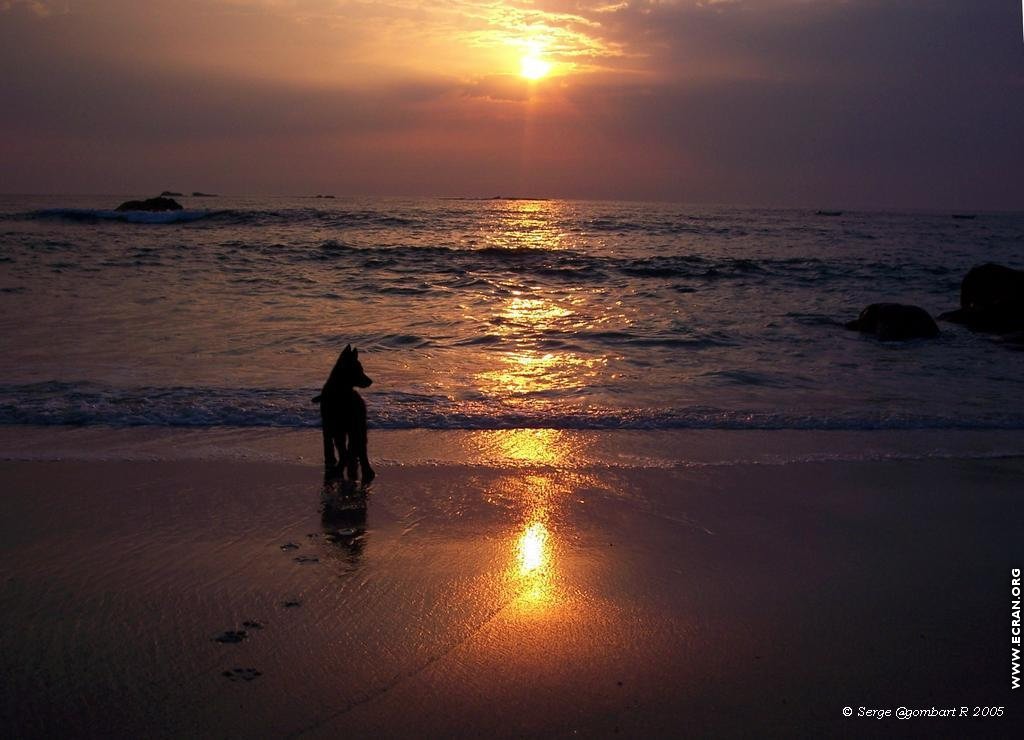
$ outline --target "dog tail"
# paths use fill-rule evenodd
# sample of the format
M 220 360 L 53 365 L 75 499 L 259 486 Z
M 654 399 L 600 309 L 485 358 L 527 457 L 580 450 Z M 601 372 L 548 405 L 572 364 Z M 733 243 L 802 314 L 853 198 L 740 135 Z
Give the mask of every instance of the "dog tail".
M 319 403 L 322 399 L 322 395 L 318 395 L 310 400 L 313 403 Z

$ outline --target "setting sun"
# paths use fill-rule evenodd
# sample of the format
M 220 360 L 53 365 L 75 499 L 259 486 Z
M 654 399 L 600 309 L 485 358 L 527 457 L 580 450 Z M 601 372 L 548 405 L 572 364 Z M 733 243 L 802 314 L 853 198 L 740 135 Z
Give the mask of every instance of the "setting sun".
M 540 58 L 537 53 L 532 52 L 522 57 L 520 73 L 522 77 L 532 80 L 537 80 L 547 75 L 551 69 L 551 64 Z

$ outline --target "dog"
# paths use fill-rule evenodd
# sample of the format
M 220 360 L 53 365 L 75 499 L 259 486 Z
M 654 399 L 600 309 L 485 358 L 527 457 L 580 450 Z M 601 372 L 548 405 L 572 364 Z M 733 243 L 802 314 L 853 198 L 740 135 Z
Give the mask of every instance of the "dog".
M 349 481 L 355 481 L 358 467 L 362 484 L 369 484 L 375 476 L 367 455 L 367 413 L 365 403 L 355 388 L 367 388 L 373 383 L 366 375 L 358 358 L 358 350 L 347 345 L 336 362 L 320 394 L 311 400 L 320 405 L 324 450 L 325 474 L 329 476 L 347 473 Z

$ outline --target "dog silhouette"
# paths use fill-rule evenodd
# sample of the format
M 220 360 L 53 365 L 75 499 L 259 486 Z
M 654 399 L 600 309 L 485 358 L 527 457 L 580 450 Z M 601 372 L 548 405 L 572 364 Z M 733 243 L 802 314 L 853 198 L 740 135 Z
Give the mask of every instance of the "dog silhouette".
M 320 394 L 311 400 L 320 405 L 323 436 L 325 473 L 329 475 L 341 475 L 347 472 L 349 481 L 355 481 L 358 468 L 363 486 L 370 483 L 375 475 L 367 456 L 367 415 L 365 403 L 355 388 L 366 388 L 373 383 L 366 375 L 358 358 L 358 350 L 347 345 L 338 358 Z

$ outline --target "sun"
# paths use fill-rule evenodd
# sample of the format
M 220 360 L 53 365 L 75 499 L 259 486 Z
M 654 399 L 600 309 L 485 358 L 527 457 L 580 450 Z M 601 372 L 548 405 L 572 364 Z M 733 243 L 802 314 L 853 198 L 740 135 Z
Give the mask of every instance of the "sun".
M 545 76 L 550 72 L 552 65 L 541 58 L 537 52 L 532 51 L 521 58 L 521 64 L 520 73 L 522 77 L 531 80 L 539 80 Z

